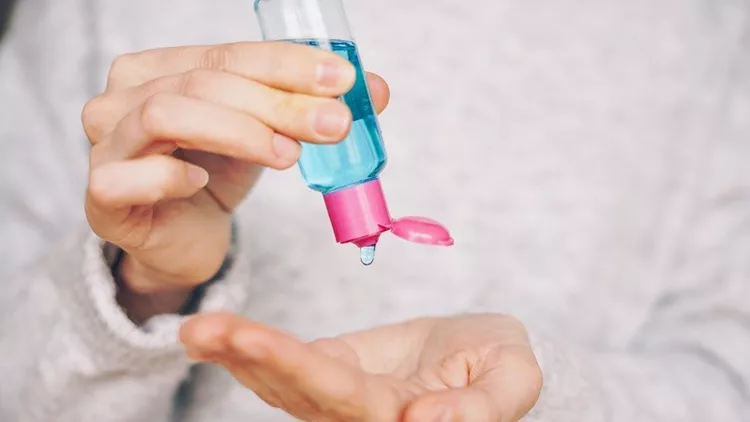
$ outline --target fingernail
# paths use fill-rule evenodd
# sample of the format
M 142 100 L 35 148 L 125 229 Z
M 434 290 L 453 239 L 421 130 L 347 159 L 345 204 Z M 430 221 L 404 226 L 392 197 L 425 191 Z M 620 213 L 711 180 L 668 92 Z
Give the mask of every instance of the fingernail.
M 273 145 L 274 153 L 280 158 L 287 160 L 296 160 L 299 153 L 300 146 L 298 142 L 290 138 L 280 134 L 274 134 L 273 141 Z
M 348 116 L 342 112 L 342 108 L 339 106 L 327 105 L 319 107 L 315 110 L 313 127 L 316 133 L 322 137 L 327 138 L 337 138 L 344 134 L 349 125 Z
M 204 169 L 200 167 L 190 164 L 188 164 L 187 169 L 187 176 L 189 181 L 198 188 L 202 188 L 206 186 L 209 180 L 209 176 L 208 172 Z
M 320 85 L 333 88 L 338 87 L 354 79 L 353 72 L 353 67 L 338 61 L 329 61 L 321 64 L 318 68 L 318 81 Z

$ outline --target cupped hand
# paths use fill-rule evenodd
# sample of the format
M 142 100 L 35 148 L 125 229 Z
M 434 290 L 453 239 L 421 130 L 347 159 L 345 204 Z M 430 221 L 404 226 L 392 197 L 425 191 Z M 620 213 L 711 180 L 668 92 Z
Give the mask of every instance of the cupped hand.
M 332 143 L 344 140 L 353 119 L 348 108 L 335 98 L 347 92 L 355 83 L 355 72 L 350 63 L 333 53 L 305 46 L 279 43 L 238 43 L 224 45 L 166 48 L 125 55 L 115 60 L 111 68 L 106 91 L 86 104 L 82 117 L 84 128 L 92 144 L 86 206 L 87 218 L 95 233 L 127 252 L 120 270 L 129 288 L 143 294 L 165 290 L 190 289 L 212 277 L 222 264 L 230 244 L 231 215 L 255 183 L 263 167 L 284 169 L 294 165 L 300 153 L 299 139 L 315 143 Z M 381 112 L 388 102 L 389 92 L 385 81 L 371 73 L 368 78 L 376 110 Z
M 209 314 L 192 317 L 183 327 L 180 336 L 190 357 L 196 360 L 214 363 L 225 367 L 242 384 L 270 405 L 281 409 L 302 421 L 383 422 L 514 422 L 526 415 L 539 398 L 542 382 L 541 373 L 522 324 L 511 317 L 489 314 L 420 319 L 307 343 L 272 328 L 228 314 Z

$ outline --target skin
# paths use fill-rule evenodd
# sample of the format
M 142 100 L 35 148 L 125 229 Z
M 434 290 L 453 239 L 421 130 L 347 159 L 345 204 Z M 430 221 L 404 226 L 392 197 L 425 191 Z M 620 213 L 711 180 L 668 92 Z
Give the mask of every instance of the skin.
M 226 314 L 211 314 L 193 317 L 182 328 L 180 337 L 192 358 L 221 365 L 232 373 L 236 379 L 270 405 L 281 409 L 303 421 L 360 422 L 516 422 L 526 415 L 538 399 L 542 384 L 542 376 L 521 322 L 507 316 L 488 314 L 420 319 L 307 343 L 272 328 Z
M 154 314 L 177 311 L 195 287 L 211 278 L 218 271 L 230 244 L 231 215 L 257 181 L 264 166 L 283 170 L 295 164 L 301 147 L 293 138 L 318 143 L 338 142 L 346 136 L 352 120 L 349 109 L 334 98 L 347 92 L 355 81 L 355 71 L 349 62 L 329 52 L 286 43 L 239 43 L 226 45 L 166 48 L 124 55 L 114 60 L 105 92 L 86 103 L 82 115 L 83 126 L 92 144 L 85 211 L 90 225 L 97 235 L 127 252 L 117 275 L 123 282 L 117 298 L 135 322 L 141 323 Z M 388 86 L 379 76 L 367 74 L 376 111 L 382 112 L 390 97 Z
M 221 45 L 165 48 L 120 56 L 111 66 L 106 91 L 87 102 L 82 115 L 83 126 L 92 144 L 85 212 L 95 234 L 126 252 L 116 275 L 120 281 L 118 300 L 133 321 L 140 324 L 155 314 L 176 312 L 196 286 L 210 279 L 221 266 L 230 245 L 232 214 L 257 181 L 263 168 L 285 169 L 297 162 L 301 147 L 296 138 L 319 144 L 343 141 L 350 128 L 352 116 L 348 108 L 336 99 L 354 86 L 355 72 L 350 63 L 334 54 L 314 48 L 286 43 L 238 43 Z M 541 387 L 541 375 L 522 324 L 511 317 L 490 314 L 421 319 L 308 343 L 271 328 L 226 313 L 193 316 L 182 328 L 180 338 L 192 358 L 224 366 L 241 383 L 269 403 L 305 421 L 388 422 L 429 422 L 433 421 L 500 422 L 518 421 L 536 403 Z M 382 112 L 390 97 L 388 86 L 378 75 L 367 74 L 376 112 Z

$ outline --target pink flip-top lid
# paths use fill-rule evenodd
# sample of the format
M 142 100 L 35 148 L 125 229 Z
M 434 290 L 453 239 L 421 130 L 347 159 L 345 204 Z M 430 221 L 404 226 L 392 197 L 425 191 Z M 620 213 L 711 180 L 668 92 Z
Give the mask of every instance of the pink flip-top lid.
M 379 179 L 370 181 L 323 195 L 337 243 L 353 243 L 359 247 L 372 246 L 376 244 L 381 234 L 388 231 L 401 238 L 411 242 L 430 245 L 451 246 L 455 243 L 446 227 L 436 221 L 423 217 L 407 217 L 396 219 L 391 218 Z

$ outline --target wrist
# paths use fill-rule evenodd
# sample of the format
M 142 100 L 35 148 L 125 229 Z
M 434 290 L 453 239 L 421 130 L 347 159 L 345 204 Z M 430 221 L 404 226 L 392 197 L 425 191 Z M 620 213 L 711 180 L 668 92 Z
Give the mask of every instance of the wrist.
M 137 325 L 141 325 L 155 315 L 178 313 L 189 300 L 194 289 L 190 287 L 178 286 L 159 282 L 158 275 L 146 269 L 124 252 L 120 250 L 120 257 L 112 268 L 112 274 L 117 288 L 116 293 L 116 301 L 131 321 Z M 157 289 L 153 286 L 163 286 Z
M 127 289 L 135 294 L 146 296 L 149 295 L 159 295 L 193 291 L 192 290 L 201 283 L 191 284 L 186 284 L 177 277 L 166 274 L 162 271 L 156 270 L 144 264 L 123 250 L 118 264 L 112 267 L 112 272 L 119 287 Z
M 111 270 L 117 289 L 116 298 L 117 302 L 130 319 L 137 324 L 141 324 L 155 315 L 177 313 L 184 315 L 196 312 L 207 288 L 223 277 L 233 264 L 237 245 L 237 228 L 233 222 L 231 226 L 231 235 L 230 246 L 220 267 L 210 279 L 202 283 L 187 286 L 162 272 L 156 271 L 141 263 L 115 245 L 106 242 L 103 252 Z

